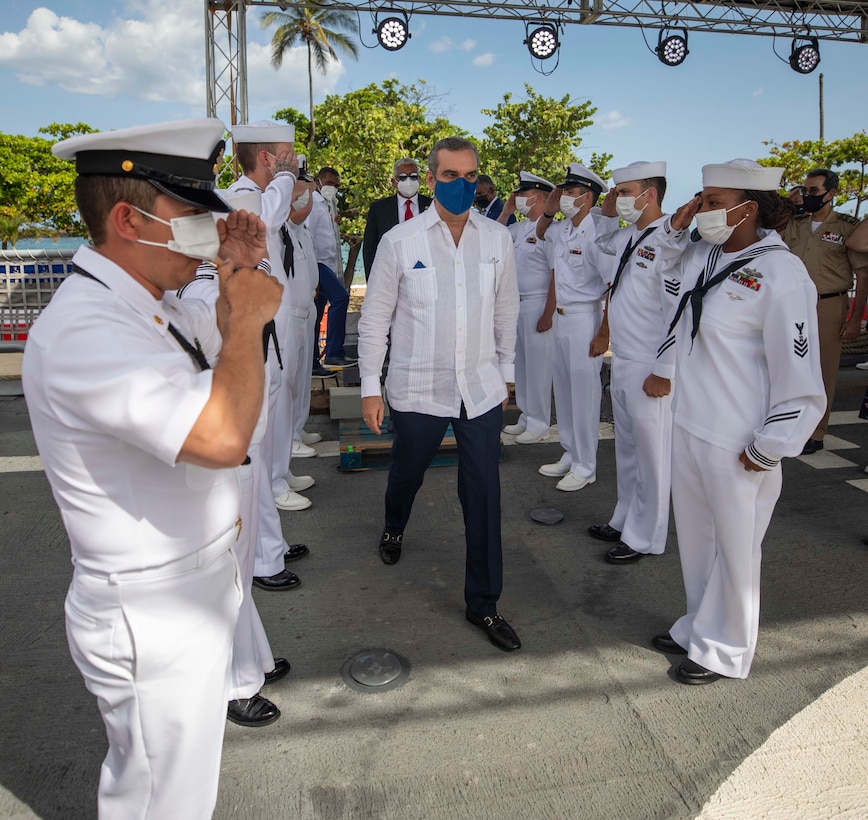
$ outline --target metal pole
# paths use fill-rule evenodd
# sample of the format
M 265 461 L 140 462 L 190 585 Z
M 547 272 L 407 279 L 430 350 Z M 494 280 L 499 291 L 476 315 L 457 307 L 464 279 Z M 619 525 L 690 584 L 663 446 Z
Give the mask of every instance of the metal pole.
M 824 142 L 824 76 L 822 72 L 819 75 L 819 140 Z

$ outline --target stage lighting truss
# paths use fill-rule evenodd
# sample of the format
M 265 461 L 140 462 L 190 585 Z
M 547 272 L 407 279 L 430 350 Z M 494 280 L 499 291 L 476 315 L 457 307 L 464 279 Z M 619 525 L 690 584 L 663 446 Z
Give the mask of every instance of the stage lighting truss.
M 791 68 L 798 73 L 803 74 L 808 74 L 814 71 L 819 65 L 821 60 L 817 37 L 806 36 L 801 38 L 795 36 L 792 42 L 791 51 L 789 58 L 789 63 Z
M 555 56 L 560 46 L 556 25 L 548 23 L 543 23 L 528 31 L 524 43 L 528 48 L 529 52 L 534 59 L 545 60 Z
M 404 47 L 411 36 L 407 15 L 401 17 L 392 15 L 379 22 L 375 21 L 375 28 L 372 32 L 376 34 L 379 45 L 388 51 L 397 51 Z
M 689 53 L 688 46 L 688 34 L 686 29 L 672 29 L 662 28 L 659 32 L 657 45 L 655 52 L 660 62 L 665 65 L 674 67 L 683 63 Z

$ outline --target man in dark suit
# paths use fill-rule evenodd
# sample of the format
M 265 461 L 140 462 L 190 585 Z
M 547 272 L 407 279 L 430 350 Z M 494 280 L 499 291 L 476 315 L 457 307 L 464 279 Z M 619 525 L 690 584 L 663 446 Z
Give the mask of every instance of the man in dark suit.
M 418 194 L 420 179 L 419 166 L 415 159 L 403 158 L 395 162 L 390 183 L 396 193 L 391 196 L 376 200 L 369 208 L 363 242 L 363 258 L 366 281 L 369 276 L 381 237 L 391 228 L 424 211 L 431 205 L 431 198 Z
M 489 175 L 480 174 L 478 177 L 478 184 L 477 191 L 474 203 L 478 210 L 486 217 L 496 220 L 500 216 L 504 206 L 504 202 L 497 196 L 492 179 Z M 506 224 L 510 225 L 516 222 L 515 214 L 511 214 L 507 220 Z

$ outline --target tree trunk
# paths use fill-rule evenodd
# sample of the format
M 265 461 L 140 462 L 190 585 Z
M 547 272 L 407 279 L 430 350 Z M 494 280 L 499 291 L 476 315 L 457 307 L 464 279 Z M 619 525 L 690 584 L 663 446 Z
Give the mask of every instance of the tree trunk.
M 347 261 L 344 270 L 344 284 L 349 292 L 353 280 L 356 264 L 362 245 L 360 241 L 354 241 L 350 246 Z
M 312 74 L 311 51 L 310 41 L 307 42 L 308 59 L 309 91 L 310 123 L 311 121 L 310 142 L 309 144 L 310 148 L 309 153 L 311 153 L 315 142 L 315 121 L 314 112 L 313 91 Z

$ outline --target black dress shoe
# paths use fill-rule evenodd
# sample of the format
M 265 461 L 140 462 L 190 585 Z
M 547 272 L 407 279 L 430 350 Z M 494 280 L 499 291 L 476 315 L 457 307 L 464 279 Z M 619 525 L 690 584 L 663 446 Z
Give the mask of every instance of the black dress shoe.
M 266 726 L 278 720 L 281 714 L 277 706 L 262 696 L 258 694 L 246 699 L 230 700 L 228 704 L 227 716 L 228 720 L 241 726 L 254 727 Z
M 687 655 L 687 650 L 679 644 L 673 640 L 669 632 L 665 632 L 654 636 L 651 641 L 652 646 L 659 651 L 666 654 L 674 654 Z
M 284 555 L 285 563 L 303 558 L 309 554 L 309 548 L 304 544 L 299 543 L 289 545 L 287 550 Z
M 282 590 L 291 589 L 299 586 L 301 582 L 299 577 L 288 570 L 284 570 L 272 576 L 253 576 L 253 585 L 261 589 L 268 590 Z
M 326 368 L 320 365 L 318 365 L 312 368 L 312 377 L 329 377 L 335 375 L 333 371 Z
M 813 454 L 823 449 L 824 445 L 823 440 L 818 440 L 811 438 L 805 444 L 801 453 L 803 455 L 808 455 Z
M 491 616 L 479 616 L 467 611 L 466 618 L 469 622 L 481 628 L 486 634 L 491 643 L 504 651 L 513 651 L 521 648 L 521 643 L 516 633 L 504 618 L 498 614 Z
M 391 565 L 396 564 L 399 560 L 401 555 L 402 547 L 403 533 L 391 534 L 387 531 L 384 531 L 379 544 L 379 554 L 384 564 Z
M 589 535 L 599 540 L 610 542 L 616 542 L 620 540 L 622 532 L 616 530 L 607 524 L 601 525 L 593 525 L 589 527 L 587 531 Z
M 675 671 L 675 675 L 678 681 L 686 684 L 693 685 L 709 684 L 718 680 L 723 676 L 708 669 L 689 659 L 685 659 Z
M 353 366 L 353 365 L 357 364 L 357 360 L 345 356 L 333 357 L 326 356 L 323 360 L 323 364 L 326 369 L 335 368 L 340 369 Z
M 272 684 L 278 681 L 287 675 L 290 670 L 290 664 L 285 658 L 275 658 L 274 660 L 275 666 L 273 670 L 265 673 L 264 685 Z
M 633 563 L 646 556 L 645 554 L 636 551 L 620 541 L 617 545 L 611 548 L 606 552 L 604 557 L 607 562 L 613 564 L 622 564 Z

